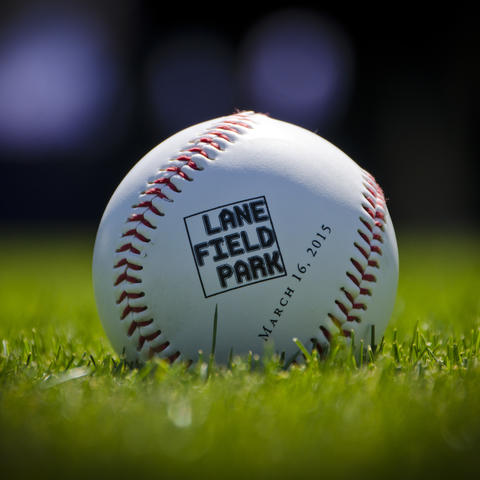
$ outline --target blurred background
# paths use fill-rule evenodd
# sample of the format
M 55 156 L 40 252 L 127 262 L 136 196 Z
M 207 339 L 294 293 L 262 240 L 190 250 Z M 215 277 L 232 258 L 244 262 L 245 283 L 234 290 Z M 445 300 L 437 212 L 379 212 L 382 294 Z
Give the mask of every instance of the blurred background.
M 477 162 L 480 141 L 477 132 L 480 36 L 476 16 L 467 9 L 420 10 L 402 3 L 384 9 L 346 6 L 344 2 L 315 3 L 276 3 L 275 9 L 260 5 L 199 3 L 192 5 L 146 1 L 3 1 L 0 5 L 0 183 L 1 218 L 5 225 L 37 224 L 86 225 L 95 228 L 114 189 L 135 162 L 169 135 L 192 124 L 241 109 L 254 110 L 310 128 L 342 149 L 363 167 L 372 172 L 383 187 L 397 228 L 437 227 L 449 234 L 453 229 L 478 227 Z

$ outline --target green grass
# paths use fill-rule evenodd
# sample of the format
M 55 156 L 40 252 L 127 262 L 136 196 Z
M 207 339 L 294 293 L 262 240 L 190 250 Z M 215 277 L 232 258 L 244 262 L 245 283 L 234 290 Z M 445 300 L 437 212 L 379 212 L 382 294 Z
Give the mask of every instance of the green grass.
M 0 281 L 0 478 L 65 478 L 250 478 L 444 478 L 476 476 L 480 439 L 480 252 L 478 235 L 406 234 L 399 236 L 401 266 L 400 283 L 395 311 L 380 351 L 368 354 L 360 366 L 347 348 L 339 345 L 328 359 L 307 358 L 307 364 L 284 370 L 274 357 L 235 359 L 230 369 L 214 366 L 208 376 L 208 356 L 187 373 L 182 365 L 168 366 L 156 360 L 141 370 L 128 370 L 113 352 L 103 332 L 95 310 L 90 274 L 93 234 L 57 232 L 49 235 L 36 232 L 19 232 L 2 236 Z

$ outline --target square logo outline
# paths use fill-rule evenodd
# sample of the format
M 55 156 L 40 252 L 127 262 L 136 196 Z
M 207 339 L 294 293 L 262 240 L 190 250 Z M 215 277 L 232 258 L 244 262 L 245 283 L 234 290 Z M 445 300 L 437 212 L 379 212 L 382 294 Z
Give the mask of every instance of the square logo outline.
M 209 298 L 221 294 L 244 287 L 287 276 L 287 270 L 283 258 L 277 236 L 266 198 L 263 194 L 258 196 L 236 201 L 221 205 L 188 215 L 183 218 L 189 242 L 195 265 L 202 289 L 205 298 Z M 272 228 L 276 245 L 277 246 L 281 262 L 284 269 L 284 273 L 259 280 L 254 281 L 241 285 L 229 288 L 207 295 L 195 254 L 193 245 L 187 223 L 187 219 L 199 215 L 215 210 L 242 203 L 252 201 L 258 199 L 262 199 L 264 200 L 270 224 Z

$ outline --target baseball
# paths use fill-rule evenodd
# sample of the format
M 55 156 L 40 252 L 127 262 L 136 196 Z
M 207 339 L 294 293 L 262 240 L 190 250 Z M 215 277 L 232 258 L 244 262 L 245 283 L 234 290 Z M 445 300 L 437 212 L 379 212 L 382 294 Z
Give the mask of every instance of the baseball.
M 216 360 L 225 364 L 231 354 L 262 353 L 268 343 L 287 358 L 295 356 L 299 348 L 292 340 L 295 336 L 307 347 L 326 352 L 335 336 L 355 337 L 356 344 L 363 340 L 366 345 L 381 340 L 393 308 L 398 281 L 398 255 L 395 235 L 382 190 L 373 177 L 340 150 L 321 137 L 300 127 L 253 112 L 241 112 L 192 126 L 166 139 L 143 157 L 118 186 L 106 208 L 97 233 L 93 261 L 93 279 L 98 312 L 107 335 L 116 351 L 132 364 L 142 364 L 154 355 L 173 361 L 196 361 L 199 350 L 210 353 L 214 313 L 217 307 Z

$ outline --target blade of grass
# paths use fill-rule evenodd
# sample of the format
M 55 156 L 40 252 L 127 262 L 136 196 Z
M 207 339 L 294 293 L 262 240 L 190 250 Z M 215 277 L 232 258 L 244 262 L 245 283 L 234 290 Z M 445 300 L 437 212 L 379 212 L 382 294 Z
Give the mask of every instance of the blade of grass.
M 216 340 L 217 332 L 218 310 L 218 304 L 216 304 L 215 308 L 213 324 L 212 339 L 212 345 L 210 354 L 209 358 L 209 362 L 207 371 L 206 380 L 208 380 L 212 371 L 214 363 L 215 358 Z

